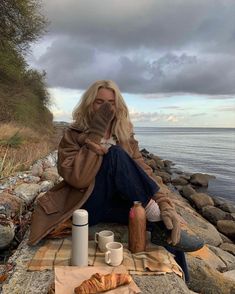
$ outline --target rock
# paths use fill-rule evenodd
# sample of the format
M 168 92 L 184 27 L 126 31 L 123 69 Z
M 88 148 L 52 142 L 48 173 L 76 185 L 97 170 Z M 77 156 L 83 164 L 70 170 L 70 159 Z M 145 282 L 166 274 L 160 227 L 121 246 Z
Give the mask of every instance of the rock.
M 180 176 L 180 177 L 172 179 L 172 181 L 171 182 L 175 185 L 182 185 L 183 186 L 188 184 L 188 181 L 184 178 Z
M 193 189 L 191 185 L 186 185 L 182 187 L 182 192 L 181 194 L 186 198 L 189 200 L 190 200 L 190 197 L 188 196 L 192 196 L 191 195 L 196 193 L 196 190 Z
M 234 213 L 235 213 L 235 205 L 234 205 L 230 203 L 225 203 L 227 202 L 223 203 L 217 206 L 219 207 L 219 208 L 227 212 Z
M 54 185 L 54 182 L 52 181 L 42 181 L 40 184 L 40 192 L 46 192 L 51 189 Z
M 214 197 L 213 196 L 214 204 L 216 207 L 222 204 L 224 204 L 225 200 L 223 198 L 219 197 Z
M 187 173 L 183 173 L 183 175 L 182 173 L 180 177 L 185 179 L 185 180 L 189 181 L 191 177 L 191 175 Z
M 144 154 L 149 154 L 149 151 L 148 151 L 144 148 L 139 151 Z
M 222 259 L 218 256 L 217 256 L 215 252 L 210 249 L 213 248 L 217 248 L 212 246 L 211 247 L 208 245 L 204 245 L 204 247 L 199 250 L 192 252 L 187 253 L 187 255 L 202 260 L 211 268 L 218 271 L 223 272 L 227 270 L 227 267 L 223 259 Z
M 177 207 L 177 211 L 186 222 L 191 230 L 205 241 L 205 243 L 215 246 L 221 245 L 222 241 L 222 240 L 219 233 L 214 226 L 204 219 L 195 211 L 184 203 L 180 204 L 176 203 Z
M 156 163 L 157 168 L 160 170 L 164 170 L 164 161 L 159 159 L 160 160 L 156 160 L 154 157 L 154 159 Z
M 166 168 L 169 168 L 173 165 L 175 164 L 171 161 L 169 160 L 163 160 L 164 164 L 165 169 Z M 160 158 L 159 157 L 159 159 L 160 159 Z
M 233 220 L 235 220 L 235 213 L 232 213 L 230 214 Z
M 231 254 L 226 251 L 225 251 L 221 248 L 216 247 L 209 245 L 208 244 L 209 249 L 213 252 L 214 252 L 216 256 L 220 258 L 226 266 L 226 270 L 223 270 L 222 268 L 222 272 L 230 270 L 234 270 L 235 268 L 235 256 Z
M 165 184 L 170 183 L 171 179 L 171 177 L 169 173 L 162 171 L 157 171 L 159 170 L 155 171 L 155 174 L 161 177 L 163 181 Z
M 189 267 L 190 281 L 188 284 L 189 288 L 193 291 L 205 294 L 230 294 L 235 293 L 235 283 L 218 271 L 212 268 L 203 260 L 194 257 L 187 254 L 187 260 Z
M 57 168 L 51 168 L 47 169 L 43 172 L 42 177 L 43 180 L 49 180 L 55 183 L 58 181 L 59 177 L 60 177 L 58 173 Z
M 150 166 L 153 170 L 156 170 L 157 169 L 157 165 L 155 161 L 156 160 L 151 159 L 147 159 L 146 158 L 145 163 Z
M 196 174 L 191 175 L 190 182 L 195 185 L 206 187 L 208 187 L 208 183 L 210 179 L 215 179 L 215 176 L 213 176 L 206 174 L 198 173 L 194 173 Z
M 208 195 L 204 193 L 195 193 L 191 195 L 190 196 L 190 200 L 195 204 L 198 209 L 202 209 L 205 206 L 211 205 L 212 207 L 214 204 L 213 199 Z
M 38 163 L 37 163 L 32 166 L 31 173 L 32 175 L 37 177 L 41 177 L 41 176 L 43 172 L 43 168 L 42 164 Z
M 232 271 L 228 271 L 224 273 L 223 274 L 224 277 L 230 279 L 234 281 L 235 284 L 235 270 L 230 270 Z
M 24 183 L 17 186 L 14 191 L 17 196 L 19 197 L 28 205 L 32 202 L 37 195 L 40 190 L 40 185 L 38 184 L 28 184 Z
M 219 233 L 222 239 L 223 243 L 232 243 L 233 245 L 233 241 L 231 240 L 226 236 L 220 232 Z
M 41 178 L 40 180 L 40 177 L 36 176 L 31 176 L 33 175 L 29 176 L 28 175 L 25 179 L 24 177 L 24 182 L 27 183 L 36 183 L 40 182 Z
M 208 220 L 215 225 L 216 225 L 218 220 L 228 219 L 232 219 L 231 215 L 228 213 L 227 213 L 220 209 L 220 208 L 208 205 L 202 208 L 202 213 L 203 217 L 204 217 Z
M 0 217 L 0 249 L 4 249 L 4 248 L 8 247 L 14 238 L 15 234 L 15 229 L 14 225 L 12 221 L 6 218 Z
M 235 239 L 235 221 L 231 220 L 220 220 L 217 222 L 217 226 L 218 230 L 227 236 L 232 240 L 234 241 Z
M 0 196 L 0 206 L 3 207 L 8 217 L 13 217 L 16 215 L 20 215 L 24 210 L 24 202 L 19 198 L 15 196 L 5 192 L 2 192 Z

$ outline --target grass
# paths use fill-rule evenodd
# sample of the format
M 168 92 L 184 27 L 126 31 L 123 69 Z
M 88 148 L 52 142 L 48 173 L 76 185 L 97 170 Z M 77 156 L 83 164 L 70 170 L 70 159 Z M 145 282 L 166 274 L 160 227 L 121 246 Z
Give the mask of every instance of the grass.
M 28 169 L 34 162 L 40 158 L 44 157 L 57 148 L 59 139 L 57 136 L 56 132 L 52 133 L 43 134 L 35 131 L 35 130 L 15 124 L 9 123 L 5 124 L 1 124 L 0 127 L 0 179 L 8 177 L 18 171 L 23 171 Z

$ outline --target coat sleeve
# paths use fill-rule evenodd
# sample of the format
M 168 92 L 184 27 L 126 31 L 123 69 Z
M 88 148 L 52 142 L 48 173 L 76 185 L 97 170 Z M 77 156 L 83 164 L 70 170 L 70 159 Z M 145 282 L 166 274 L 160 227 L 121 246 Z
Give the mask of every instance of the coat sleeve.
M 141 153 L 139 149 L 138 141 L 133 137 L 131 138 L 132 148 L 132 153 L 133 151 L 132 157 L 137 163 L 146 173 L 149 177 L 150 177 L 155 181 L 152 168 L 148 165 L 145 162 Z
M 58 172 L 62 178 L 63 177 L 66 182 L 72 186 L 79 189 L 86 189 L 94 179 L 97 173 L 100 168 L 102 161 L 102 157 L 91 150 L 87 146 L 81 138 L 81 137 L 85 135 L 70 129 L 67 129 L 64 134 L 58 148 L 58 162 L 57 164 Z

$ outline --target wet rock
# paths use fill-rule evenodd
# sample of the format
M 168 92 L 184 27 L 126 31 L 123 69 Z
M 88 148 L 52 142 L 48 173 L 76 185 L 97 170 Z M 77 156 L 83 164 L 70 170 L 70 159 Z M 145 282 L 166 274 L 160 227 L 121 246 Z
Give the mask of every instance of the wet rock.
M 175 164 L 171 161 L 169 160 L 163 160 L 164 164 L 165 169 L 166 168 L 169 168 L 173 165 Z
M 232 205 L 234 204 L 223 202 L 225 203 L 223 203 L 217 206 L 219 207 L 219 208 L 227 212 L 234 213 L 235 213 L 235 205 Z
M 22 199 L 27 205 L 31 203 L 37 195 L 39 193 L 40 189 L 40 185 L 38 184 L 28 184 L 24 183 L 17 186 L 14 191 L 16 195 Z
M 227 236 L 232 240 L 235 241 L 235 221 L 231 220 L 220 220 L 217 222 L 217 226 L 218 230 Z
M 54 185 L 54 182 L 52 181 L 42 181 L 40 184 L 40 192 L 46 192 L 51 189 Z
M 24 202 L 19 198 L 15 196 L 5 192 L 3 192 L 0 196 L 0 205 L 5 212 L 8 217 L 13 217 L 16 215 L 20 215 L 24 210 Z
M 218 207 L 210 206 L 206 206 L 202 208 L 202 213 L 203 217 L 204 217 L 208 220 L 215 225 L 216 225 L 218 220 L 229 219 L 231 219 L 232 218 L 230 214 L 225 212 L 219 208 Z
M 43 173 L 41 178 L 44 180 L 52 181 L 52 182 L 56 183 L 58 181 L 59 177 L 60 177 L 58 173 L 57 168 L 48 168 L 50 169 L 46 169 Z
M 180 177 L 172 179 L 172 181 L 171 182 L 175 185 L 182 185 L 183 186 L 188 184 L 188 181 L 184 178 L 180 176 Z
M 190 194 L 190 199 L 195 205 L 198 209 L 202 209 L 205 206 L 211 205 L 212 207 L 214 204 L 213 199 L 208 195 L 204 193 L 195 193 L 191 195 Z
M 209 180 L 214 179 L 215 179 L 215 176 L 213 176 L 206 174 L 198 173 L 194 173 L 196 174 L 191 175 L 190 182 L 195 185 L 206 187 L 208 187 L 208 184 Z
M 15 229 L 14 225 L 12 221 L 6 218 L 0 216 L 0 249 L 4 249 L 4 248 L 8 247 L 14 238 L 15 234 Z
M 193 189 L 191 185 L 187 185 L 182 187 L 182 192 L 181 194 L 186 198 L 190 200 L 190 197 L 191 195 L 196 193 L 196 190 Z

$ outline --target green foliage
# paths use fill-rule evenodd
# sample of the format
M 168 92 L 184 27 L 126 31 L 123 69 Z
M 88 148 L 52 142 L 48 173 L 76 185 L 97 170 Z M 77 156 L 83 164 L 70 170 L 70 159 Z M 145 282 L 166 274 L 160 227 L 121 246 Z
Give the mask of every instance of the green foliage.
M 46 73 L 37 71 L 28 68 L 23 54 L 27 51 L 31 42 L 36 40 L 44 32 L 47 22 L 40 12 L 41 4 L 41 0 L 0 0 L 0 54 L 0 122 L 18 122 L 23 125 L 35 128 L 47 129 L 52 127 L 52 114 L 47 108 L 50 104 L 50 98 L 45 81 Z
M 16 132 L 15 134 L 6 140 L 0 140 L 0 145 L 3 146 L 7 146 L 15 148 L 17 148 L 22 144 L 23 140 L 21 136 L 20 137 L 19 132 Z
M 1 0 L 0 3 L 1 18 L 0 19 L 0 33 L 1 39 L 0 43 L 2 48 L 4 48 L 6 44 L 9 44 L 16 48 L 18 52 L 22 52 L 26 51 L 29 47 L 30 43 L 38 39 L 45 31 L 46 26 L 48 22 L 45 18 L 41 13 L 41 0 Z

